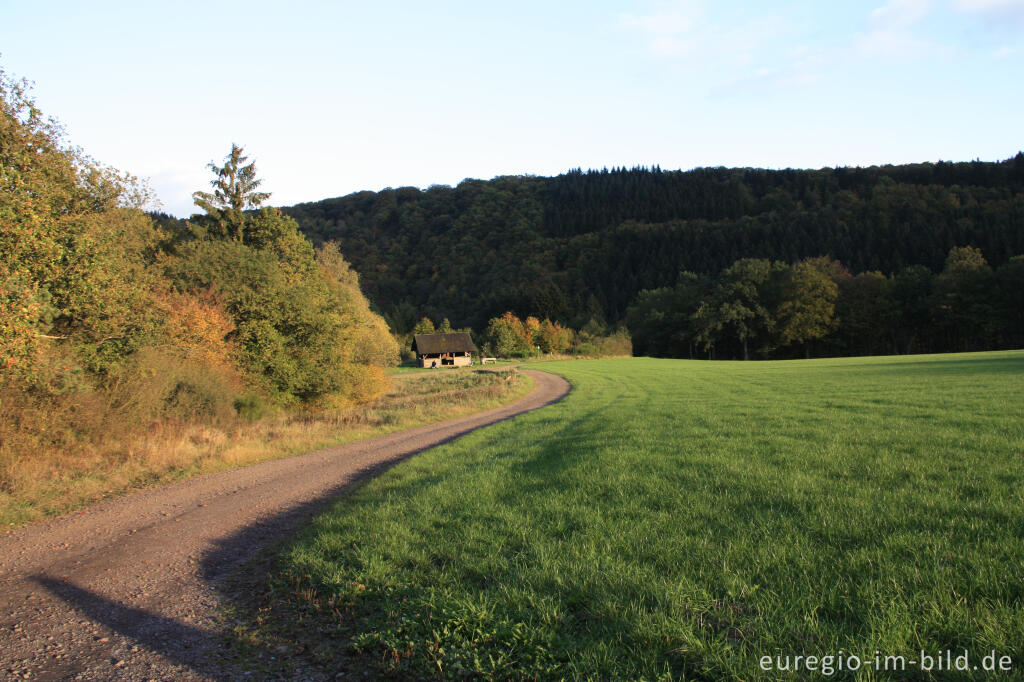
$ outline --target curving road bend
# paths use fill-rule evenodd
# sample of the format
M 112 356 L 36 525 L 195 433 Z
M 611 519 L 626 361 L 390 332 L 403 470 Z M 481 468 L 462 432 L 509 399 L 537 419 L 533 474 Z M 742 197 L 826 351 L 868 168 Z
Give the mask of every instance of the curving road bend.
M 104 503 L 70 515 L 20 529 L 0 539 L 0 679 L 165 680 L 251 679 L 216 655 L 222 645 L 217 622 L 221 581 L 265 546 L 282 538 L 308 520 L 321 506 L 354 483 L 416 453 L 451 440 L 470 431 L 558 401 L 569 392 L 569 384 L 560 377 L 540 371 L 521 370 L 536 382 L 535 390 L 517 402 L 474 415 L 144 491 Z

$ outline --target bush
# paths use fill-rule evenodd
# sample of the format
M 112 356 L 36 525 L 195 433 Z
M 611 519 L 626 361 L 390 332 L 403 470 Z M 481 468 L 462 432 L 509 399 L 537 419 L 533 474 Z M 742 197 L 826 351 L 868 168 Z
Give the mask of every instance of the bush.
M 628 333 L 624 330 L 620 330 L 609 336 L 599 339 L 597 343 L 599 355 L 603 357 L 613 357 L 632 356 L 633 352 L 631 339 Z
M 632 357 L 632 343 L 628 332 L 621 329 L 608 336 L 595 336 L 582 339 L 573 349 L 574 355 L 589 357 Z
M 524 322 L 511 312 L 506 312 L 503 316 L 494 318 L 489 321 L 485 336 L 488 343 L 496 355 L 503 357 L 525 357 L 531 354 L 534 349 L 530 332 Z
M 539 350 L 530 348 L 532 349 L 521 349 L 513 350 L 503 354 L 503 357 L 516 358 L 528 358 L 537 356 L 541 354 Z
M 108 389 L 111 411 L 128 424 L 141 425 L 164 419 L 190 420 L 203 419 L 226 421 L 235 415 L 234 401 L 241 386 L 240 378 L 232 368 L 209 363 L 162 349 L 146 348 L 139 352 L 136 357 L 110 380 Z
M 233 405 L 239 417 L 249 421 L 255 421 L 263 418 L 271 414 L 274 409 L 270 402 L 263 396 L 257 393 L 249 391 L 239 396 L 234 400 Z
M 375 394 L 386 386 L 386 381 L 370 391 L 364 378 L 353 382 L 353 365 L 389 365 L 398 363 L 398 347 L 382 318 L 371 312 L 368 303 L 353 283 L 354 276 L 334 246 L 325 246 L 314 261 L 312 246 L 298 235 L 293 221 L 282 217 L 281 240 L 259 248 L 235 241 L 191 241 L 178 247 L 176 255 L 165 262 L 168 276 L 185 292 L 212 292 L 221 301 L 235 328 L 231 335 L 247 376 L 284 404 L 313 401 L 326 394 L 342 393 L 356 400 L 356 394 Z

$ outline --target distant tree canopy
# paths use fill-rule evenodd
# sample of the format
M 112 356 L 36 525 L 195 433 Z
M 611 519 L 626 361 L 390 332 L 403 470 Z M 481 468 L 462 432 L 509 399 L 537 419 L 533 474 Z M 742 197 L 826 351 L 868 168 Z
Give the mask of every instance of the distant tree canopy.
M 899 166 L 811 170 L 701 169 L 686 172 L 639 168 L 567 173 L 557 177 L 500 177 L 489 181 L 467 180 L 455 187 L 403 188 L 361 193 L 283 209 L 315 243 L 334 239 L 362 274 L 365 291 L 399 332 L 406 332 L 423 315 L 484 331 L 489 320 L 509 310 L 581 329 L 591 318 L 612 325 L 624 321 L 627 309 L 642 291 L 676 286 L 682 271 L 711 279 L 743 258 L 791 264 L 826 254 L 854 272 L 878 272 L 890 279 L 913 265 L 940 272 L 952 247 L 977 247 L 995 269 L 1024 251 L 1024 153 L 1002 162 L 934 163 Z M 820 323 L 820 310 L 794 306 L 784 313 L 784 325 L 795 347 L 803 343 L 797 338 Z M 802 270 L 786 287 L 817 288 L 818 305 L 827 307 L 828 287 L 810 270 Z M 718 314 L 739 316 L 724 324 L 738 325 L 746 312 L 719 308 Z
M 626 314 L 637 353 L 664 357 L 767 358 L 801 355 L 858 355 L 981 350 L 1024 346 L 1024 319 L 1020 292 L 1024 282 L 1024 256 L 1016 256 L 994 271 L 976 247 L 953 247 L 938 274 L 922 266 L 910 266 L 890 277 L 876 271 L 853 275 L 837 261 L 826 258 L 807 259 L 792 265 L 760 259 L 741 259 L 714 278 L 701 278 L 686 272 L 675 286 L 642 291 Z
M 628 336 L 623 329 L 605 336 L 603 326 L 585 328 L 576 332 L 546 318 L 542 321 L 535 317 L 527 317 L 524 321 L 510 311 L 502 315 L 489 320 L 484 336 L 484 353 L 506 358 L 525 357 L 541 354 L 561 354 L 568 353 L 587 356 L 627 356 L 632 354 L 632 347 Z

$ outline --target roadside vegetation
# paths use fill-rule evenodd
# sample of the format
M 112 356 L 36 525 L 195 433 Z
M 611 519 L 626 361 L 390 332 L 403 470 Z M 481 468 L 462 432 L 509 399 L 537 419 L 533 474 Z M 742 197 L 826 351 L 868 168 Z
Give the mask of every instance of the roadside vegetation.
M 6 451 L 0 462 L 6 480 L 18 483 L 0 492 L 0 528 L 10 529 L 44 517 L 66 512 L 135 489 L 293 455 L 457 417 L 513 402 L 533 388 L 530 379 L 510 368 L 499 371 L 469 371 L 392 378 L 386 391 L 371 401 L 326 409 L 280 410 L 255 420 L 238 417 L 190 422 L 161 421 L 146 430 L 116 429 L 105 437 L 77 443 L 75 447 L 50 450 L 45 456 L 10 458 Z M 39 430 L 63 428 L 56 415 L 37 425 Z
M 60 125 L 37 108 L 28 83 L 0 73 L 0 518 L 10 525 L 67 509 L 133 486 L 265 456 L 252 454 L 249 438 L 264 428 L 361 413 L 390 391 L 385 369 L 398 363 L 398 347 L 383 318 L 372 310 L 355 273 L 333 242 L 314 247 L 279 210 L 261 206 L 270 195 L 263 191 L 254 165 L 234 143 L 222 163 L 210 162 L 211 190 L 193 193 L 198 212 L 186 221 L 158 222 L 146 211 L 154 200 L 143 182 L 91 159 L 67 140 Z M 294 447 L 277 443 L 260 450 L 271 454 Z
M 328 668 L 371 666 L 398 677 L 533 679 L 789 679 L 793 674 L 761 670 L 761 656 L 939 652 L 968 650 L 975 661 L 993 650 L 1023 662 L 1024 557 L 1024 351 L 976 354 L 746 363 L 639 359 L 547 363 L 542 368 L 567 376 L 575 390 L 561 403 L 473 433 L 402 463 L 343 498 L 283 553 L 249 622 L 237 627 L 240 640 L 300 652 Z M 921 671 L 873 677 L 918 679 Z

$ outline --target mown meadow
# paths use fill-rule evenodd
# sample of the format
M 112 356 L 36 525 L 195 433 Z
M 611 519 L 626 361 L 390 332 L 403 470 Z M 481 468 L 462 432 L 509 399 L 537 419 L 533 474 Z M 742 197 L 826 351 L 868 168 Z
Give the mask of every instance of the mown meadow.
M 992 650 L 1011 657 L 1019 675 L 1024 655 L 1024 352 L 766 362 L 725 362 L 625 359 L 545 363 L 542 369 L 567 376 L 575 390 L 558 404 L 477 432 L 400 464 L 342 499 L 284 551 L 269 581 L 271 604 L 254 624 L 237 630 L 246 641 L 300 650 L 325 666 L 375 666 L 382 675 L 516 679 L 793 679 L 793 673 L 763 670 L 762 656 L 856 654 L 863 657 L 967 649 L 975 662 Z M 920 670 L 876 672 L 866 666 L 846 679 L 920 678 Z

